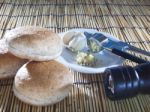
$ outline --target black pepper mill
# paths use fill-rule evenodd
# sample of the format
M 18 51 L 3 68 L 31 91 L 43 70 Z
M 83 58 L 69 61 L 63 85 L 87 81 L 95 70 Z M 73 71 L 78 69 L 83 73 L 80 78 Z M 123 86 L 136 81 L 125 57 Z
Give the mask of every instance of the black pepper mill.
M 135 96 L 139 93 L 150 94 L 150 63 L 146 63 L 135 66 L 134 68 L 130 66 L 122 66 L 109 68 L 105 70 L 104 75 L 103 77 L 104 81 L 105 92 L 107 97 L 112 100 L 118 100 L 128 98 Z

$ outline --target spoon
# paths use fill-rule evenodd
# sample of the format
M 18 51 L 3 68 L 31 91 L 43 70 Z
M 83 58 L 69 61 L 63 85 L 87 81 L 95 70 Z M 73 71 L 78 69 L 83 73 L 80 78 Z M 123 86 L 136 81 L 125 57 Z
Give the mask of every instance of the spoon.
M 149 61 L 147 61 L 142 59 L 131 54 L 124 51 L 126 48 L 127 47 L 119 48 L 119 45 L 118 48 L 112 47 L 113 48 L 105 46 L 104 47 L 103 43 L 105 44 L 109 43 L 107 42 L 112 40 L 110 40 L 105 36 L 99 33 L 91 34 L 87 32 L 84 32 L 84 33 L 87 38 L 87 45 L 90 51 L 90 52 L 95 53 L 97 53 L 104 49 L 105 49 L 113 53 L 126 59 L 128 59 L 132 61 L 140 64 L 141 63 L 145 63 Z M 93 42 L 95 45 L 95 46 L 99 46 L 100 48 L 99 50 L 93 51 L 93 47 L 91 43 Z

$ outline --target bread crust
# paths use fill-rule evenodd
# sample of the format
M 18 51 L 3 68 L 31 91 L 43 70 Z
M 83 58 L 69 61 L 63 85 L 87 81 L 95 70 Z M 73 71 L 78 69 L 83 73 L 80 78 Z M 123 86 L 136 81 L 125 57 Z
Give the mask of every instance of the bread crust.
M 14 78 L 14 77 L 16 74 L 18 70 L 21 66 L 27 62 L 27 60 L 23 59 L 21 59 L 15 56 L 8 52 L 6 42 L 5 44 L 5 40 L 0 40 L 0 80 L 5 79 Z
M 32 60 L 35 61 L 47 61 L 53 59 L 54 59 L 60 55 L 62 51 L 63 46 L 61 38 L 55 33 L 52 31 L 45 28 L 38 27 L 32 26 L 25 26 L 23 27 L 19 27 L 11 30 L 6 33 L 4 37 L 5 38 L 8 45 L 8 50 L 14 55 L 21 58 L 26 59 Z
M 50 60 L 52 61 L 40 62 L 30 62 L 24 65 L 19 70 L 16 75 L 13 86 L 13 90 L 16 97 L 20 99 L 22 101 L 28 104 L 39 106 L 44 106 L 53 104 L 58 102 L 65 98 L 69 93 L 69 92 L 72 88 L 73 82 L 73 76 L 69 70 L 69 69 L 65 67 L 65 66 L 54 60 Z

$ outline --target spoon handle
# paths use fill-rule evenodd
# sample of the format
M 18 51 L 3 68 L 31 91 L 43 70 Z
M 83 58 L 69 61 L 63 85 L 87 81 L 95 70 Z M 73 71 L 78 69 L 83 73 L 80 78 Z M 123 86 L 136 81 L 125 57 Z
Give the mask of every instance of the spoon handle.
M 150 61 L 147 61 L 138 57 L 135 56 L 126 52 L 119 50 L 115 48 L 111 49 L 111 52 L 124 58 L 130 60 L 139 64 L 148 62 Z

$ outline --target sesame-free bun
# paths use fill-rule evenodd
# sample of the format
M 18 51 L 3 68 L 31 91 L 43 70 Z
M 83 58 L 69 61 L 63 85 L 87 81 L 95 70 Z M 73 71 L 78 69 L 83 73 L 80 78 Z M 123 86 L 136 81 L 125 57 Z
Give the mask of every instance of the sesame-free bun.
M 18 70 L 21 66 L 27 62 L 27 60 L 21 59 L 9 53 L 8 52 L 7 48 L 5 44 L 5 40 L 0 40 L 0 79 L 4 79 L 13 78 L 16 74 Z
M 9 52 L 10 52 L 16 56 L 25 59 L 27 59 L 35 61 L 47 61 L 53 59 L 57 57 L 61 54 L 62 50 L 62 41 L 60 37 L 55 33 L 50 30 L 49 30 L 45 28 L 38 27 L 32 26 L 25 26 L 23 27 L 19 27 L 11 30 L 7 32 L 6 33 L 4 37 L 5 38 L 8 45 L 8 48 Z
M 28 104 L 39 106 L 43 106 L 53 104 L 58 102 L 65 98 L 68 95 L 70 90 L 71 90 L 73 82 L 73 76 L 69 70 L 68 68 L 56 61 L 52 60 L 51 61 L 41 62 L 35 62 L 33 61 L 26 64 L 21 67 L 17 73 L 14 81 L 13 88 L 14 93 L 16 97 L 20 99 L 22 101 Z

